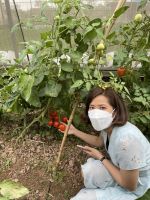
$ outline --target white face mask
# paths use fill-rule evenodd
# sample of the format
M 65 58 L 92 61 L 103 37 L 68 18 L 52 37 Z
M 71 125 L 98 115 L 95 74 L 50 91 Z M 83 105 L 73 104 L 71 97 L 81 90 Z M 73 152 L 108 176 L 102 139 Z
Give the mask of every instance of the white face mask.
M 114 110 L 110 113 L 106 111 L 98 109 L 92 109 L 94 110 L 89 110 L 88 113 L 88 115 L 90 119 L 92 125 L 95 130 L 100 131 L 105 129 L 109 127 L 111 124 L 113 120 L 113 118 L 112 114 Z

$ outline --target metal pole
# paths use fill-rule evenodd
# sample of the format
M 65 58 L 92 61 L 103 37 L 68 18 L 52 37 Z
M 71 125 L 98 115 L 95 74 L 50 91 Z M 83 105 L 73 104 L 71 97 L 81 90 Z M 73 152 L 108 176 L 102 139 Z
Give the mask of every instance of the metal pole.
M 17 8 L 15 1 L 16 0 L 13 0 L 14 5 L 17 16 L 18 20 L 21 33 L 23 40 L 24 44 L 26 42 L 25 39 L 24 33 L 22 27 L 20 18 Z M 29 63 L 30 61 L 29 56 L 27 53 L 27 57 Z
M 15 53 L 15 57 L 18 58 L 19 56 L 18 49 L 16 44 L 16 40 L 15 33 L 13 32 L 11 32 L 11 30 L 14 24 L 13 23 L 11 12 L 10 4 L 9 0 L 5 0 L 6 12 L 7 14 L 8 24 L 11 36 L 11 39 L 13 47 Z
M 2 24 L 4 25 L 5 24 L 5 20 L 3 11 L 2 4 L 1 0 L 0 1 L 0 6 L 2 18 Z

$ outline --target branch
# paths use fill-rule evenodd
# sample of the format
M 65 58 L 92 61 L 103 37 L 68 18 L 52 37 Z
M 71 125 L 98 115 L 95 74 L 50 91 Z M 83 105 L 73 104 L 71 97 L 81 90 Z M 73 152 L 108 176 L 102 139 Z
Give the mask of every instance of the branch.
M 63 149 L 68 133 L 69 129 L 73 119 L 75 113 L 76 107 L 77 109 L 78 102 L 75 102 L 74 107 L 72 111 L 69 119 L 67 128 L 66 128 L 62 142 L 60 148 L 56 162 L 56 169 L 58 167 L 60 160 L 60 159 Z
M 33 119 L 33 121 L 21 132 L 19 137 L 17 138 L 16 143 L 20 140 L 19 139 L 23 138 L 23 137 L 26 133 L 27 130 L 36 122 L 40 120 L 40 118 L 44 117 L 44 116 L 48 109 L 50 103 L 50 99 L 49 99 L 47 104 L 45 108 L 43 109 L 42 110 L 41 114 L 37 117 Z

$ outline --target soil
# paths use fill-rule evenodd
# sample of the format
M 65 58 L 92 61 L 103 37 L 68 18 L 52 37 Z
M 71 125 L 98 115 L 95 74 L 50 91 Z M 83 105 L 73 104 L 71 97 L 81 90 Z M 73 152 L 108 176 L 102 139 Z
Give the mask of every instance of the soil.
M 14 130 L 17 125 L 8 125 L 8 123 L 0 123 L 1 128 L 0 133 L 0 172 L 0 181 L 11 179 L 19 182 L 29 189 L 30 193 L 26 198 L 26 200 L 68 200 L 72 197 L 83 187 L 83 183 L 81 173 L 81 164 L 83 164 L 87 158 L 85 154 L 76 145 L 81 143 L 72 136 L 69 136 L 66 142 L 60 164 L 58 169 L 55 174 L 52 170 L 57 157 L 61 142 L 61 139 L 57 139 L 54 135 L 49 132 L 49 137 L 41 137 L 38 133 L 33 136 L 30 134 L 26 135 L 23 140 L 16 144 L 16 140 L 18 136 L 14 137 L 10 137 L 12 134 L 12 130 Z

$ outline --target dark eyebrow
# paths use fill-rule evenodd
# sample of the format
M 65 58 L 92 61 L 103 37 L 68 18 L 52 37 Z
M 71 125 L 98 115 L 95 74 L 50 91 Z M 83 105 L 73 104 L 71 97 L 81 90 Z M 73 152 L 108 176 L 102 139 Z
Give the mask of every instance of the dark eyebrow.
M 103 106 L 107 107 L 107 105 L 105 104 L 100 104 L 96 106 Z M 95 106 L 91 104 L 90 106 Z

